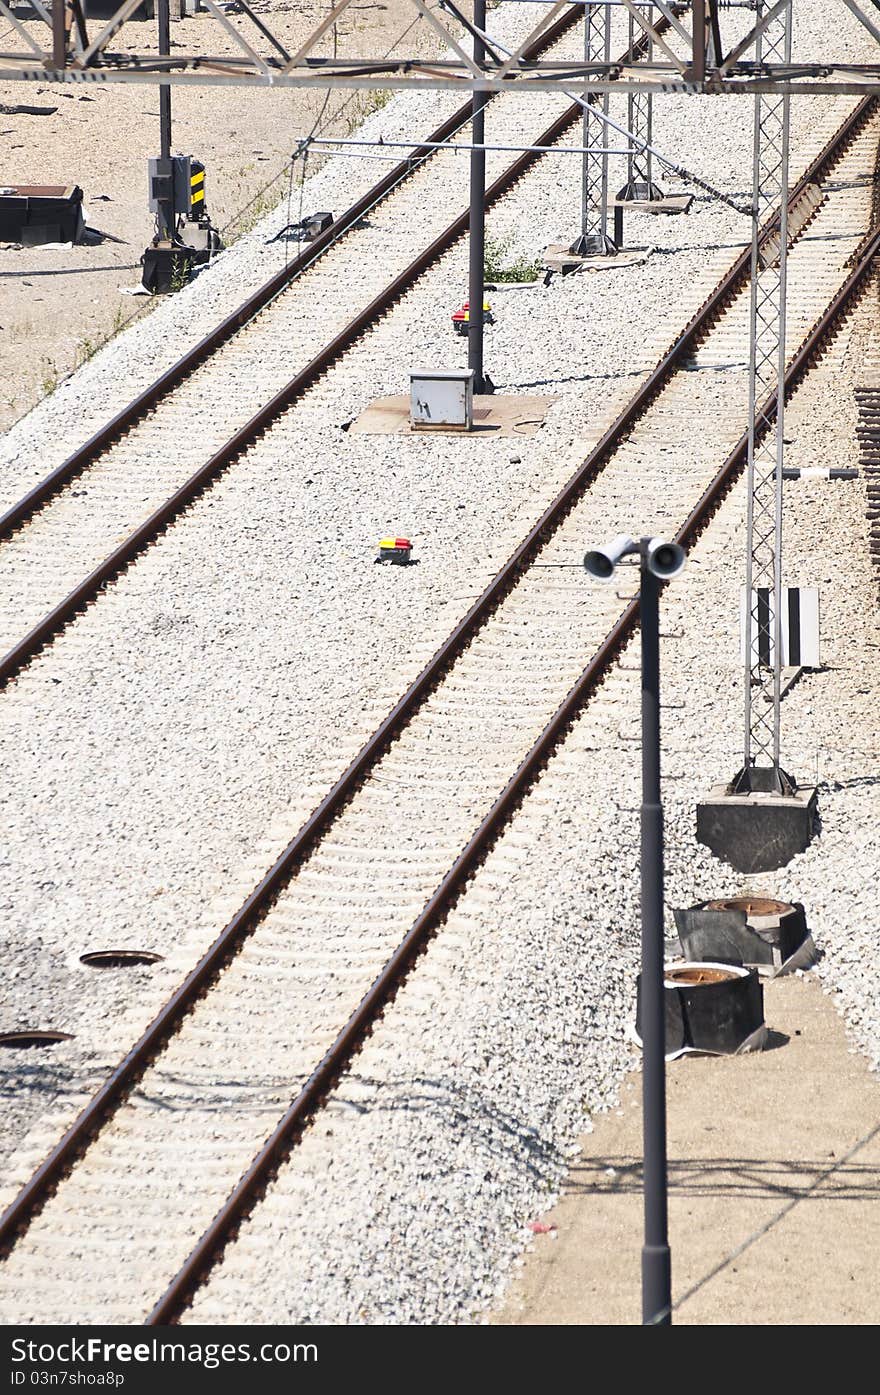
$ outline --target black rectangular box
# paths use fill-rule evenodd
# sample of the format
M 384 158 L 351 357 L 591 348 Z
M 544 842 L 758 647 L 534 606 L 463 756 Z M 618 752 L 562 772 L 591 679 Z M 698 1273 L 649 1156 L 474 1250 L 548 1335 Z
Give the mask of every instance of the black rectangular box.
M 5 187 L 0 194 L 0 241 L 19 243 L 32 246 L 50 242 L 79 242 L 84 228 L 82 208 L 83 191 L 77 186 L 18 185 Z

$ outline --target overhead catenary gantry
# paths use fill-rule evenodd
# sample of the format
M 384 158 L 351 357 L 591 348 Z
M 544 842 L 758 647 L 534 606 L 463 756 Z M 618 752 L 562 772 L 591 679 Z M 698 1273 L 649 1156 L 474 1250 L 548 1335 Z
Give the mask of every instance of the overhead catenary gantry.
M 631 0 L 606 0 L 627 10 L 654 45 L 650 62 L 623 68 L 605 52 L 580 60 L 526 59 L 526 51 L 561 13 L 571 8 L 569 0 L 535 4 L 536 22 L 511 56 L 486 44 L 484 53 L 474 52 L 466 30 L 471 26 L 453 0 L 433 5 L 424 0 L 404 0 L 420 23 L 436 35 L 444 56 L 430 60 L 421 55 L 365 56 L 340 44 L 335 54 L 327 38 L 355 0 L 333 3 L 293 55 L 271 30 L 270 15 L 256 15 L 245 0 L 237 0 L 237 15 L 230 15 L 213 0 L 201 0 L 213 21 L 210 47 L 188 44 L 186 23 L 170 57 L 137 46 L 141 25 L 128 23 L 142 0 L 125 0 L 106 22 L 88 20 L 80 0 L 26 0 L 33 22 L 25 23 L 20 4 L 13 10 L 10 0 L 0 0 L 0 12 L 10 24 L 0 56 L 0 80 L 154 83 L 160 73 L 172 84 L 365 88 L 452 88 L 487 92 L 512 89 L 537 91 L 579 86 L 591 92 L 705 93 L 786 91 L 855 94 L 880 91 L 880 62 L 852 63 L 835 52 L 810 53 L 795 62 L 769 53 L 756 62 L 754 45 L 787 1 L 758 6 L 748 33 L 728 45 L 723 42 L 719 0 L 691 0 L 692 27 L 675 22 L 672 35 L 659 36 L 644 5 Z M 880 48 L 880 13 L 874 0 L 827 0 L 845 18 L 852 15 Z M 672 7 L 667 0 L 654 0 L 657 14 L 669 17 Z M 581 7 L 596 0 L 577 0 Z
M 469 274 L 468 368 L 473 371 L 473 392 L 479 394 L 493 390 L 491 379 L 484 373 L 483 356 L 483 337 L 485 249 L 485 180 L 486 176 L 485 117 L 486 94 L 474 90 L 472 101 L 472 146 L 470 156 Z M 483 37 L 486 24 L 486 0 L 473 0 L 473 56 L 478 63 L 485 57 L 486 47 Z

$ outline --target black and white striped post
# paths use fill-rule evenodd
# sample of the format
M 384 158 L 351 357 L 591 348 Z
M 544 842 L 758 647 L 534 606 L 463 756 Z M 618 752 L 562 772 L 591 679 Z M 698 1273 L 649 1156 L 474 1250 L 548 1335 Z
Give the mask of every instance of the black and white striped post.
M 853 480 L 859 478 L 859 470 L 855 468 L 813 467 L 784 467 L 782 471 L 783 480 L 821 479 L 828 480 Z
M 778 626 L 771 625 L 773 595 L 769 587 L 758 587 L 753 591 L 749 604 L 744 590 L 741 599 L 741 659 L 746 660 L 747 626 L 746 622 L 749 612 L 757 618 L 757 624 L 751 627 L 750 640 L 752 648 L 749 663 L 770 670 L 776 665 L 777 632 L 779 647 L 779 667 L 799 667 L 816 669 L 820 667 L 819 634 L 819 588 L 781 587 Z

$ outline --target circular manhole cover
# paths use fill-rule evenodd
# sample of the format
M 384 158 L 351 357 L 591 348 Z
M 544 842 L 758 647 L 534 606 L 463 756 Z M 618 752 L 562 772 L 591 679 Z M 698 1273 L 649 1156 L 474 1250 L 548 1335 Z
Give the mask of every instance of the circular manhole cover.
M 104 969 L 110 969 L 151 965 L 162 960 L 162 955 L 147 951 L 122 949 L 111 949 L 107 950 L 89 952 L 80 956 L 80 961 L 87 966 Z
M 15 1048 L 32 1048 L 45 1047 L 73 1039 L 72 1035 L 67 1033 L 50 1031 L 20 1031 L 0 1034 L 0 1047 Z

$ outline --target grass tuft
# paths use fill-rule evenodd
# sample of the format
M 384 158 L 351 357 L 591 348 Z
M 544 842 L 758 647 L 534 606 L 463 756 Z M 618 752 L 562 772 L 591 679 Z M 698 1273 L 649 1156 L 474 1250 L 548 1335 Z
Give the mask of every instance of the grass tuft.
M 509 260 L 514 239 L 510 237 L 497 239 L 486 238 L 484 260 L 484 279 L 490 283 L 503 283 L 528 282 L 536 280 L 540 274 L 541 266 L 540 262 L 520 257 L 514 260 Z

